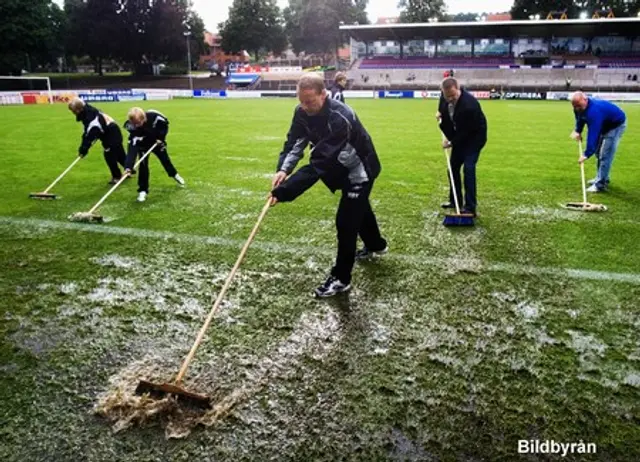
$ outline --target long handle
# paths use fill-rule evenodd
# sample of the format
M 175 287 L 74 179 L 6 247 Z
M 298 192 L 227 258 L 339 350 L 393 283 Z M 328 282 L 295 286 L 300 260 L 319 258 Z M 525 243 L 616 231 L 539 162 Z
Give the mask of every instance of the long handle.
M 457 215 L 461 215 L 458 199 L 457 193 L 453 176 L 452 169 L 450 161 L 450 149 L 444 149 L 444 153 L 446 158 L 451 186 L 453 193 L 454 202 L 456 210 Z M 443 144 L 447 140 L 446 136 L 441 131 Z
M 130 175 L 128 172 L 125 172 L 117 183 L 101 198 L 98 202 L 88 213 L 90 214 L 94 213 L 105 200 L 119 187 L 121 183 L 125 181 Z M 156 142 L 136 163 L 133 168 L 136 169 L 143 160 L 150 155 L 150 154 L 156 147 L 158 143 Z
M 587 204 L 586 184 L 584 166 L 584 162 L 580 163 L 581 169 L 582 190 L 583 194 L 583 204 Z M 582 150 L 582 143 L 580 139 L 578 142 L 579 156 L 581 156 L 583 151 Z
M 196 339 L 189 353 L 183 363 L 175 380 L 176 385 L 181 382 L 186 372 L 188 367 L 194 356 L 198 347 L 203 339 L 205 334 L 227 291 L 238 269 L 266 214 L 271 205 L 271 197 L 269 197 L 261 212 L 257 221 L 234 266 L 227 278 L 224 285 L 219 294 L 205 322 L 200 330 Z
M 53 181 L 53 183 L 42 193 L 44 194 L 48 193 L 50 189 L 51 189 L 69 172 L 76 164 L 78 162 L 83 158 L 79 156 L 78 156 L 66 170 L 57 178 Z

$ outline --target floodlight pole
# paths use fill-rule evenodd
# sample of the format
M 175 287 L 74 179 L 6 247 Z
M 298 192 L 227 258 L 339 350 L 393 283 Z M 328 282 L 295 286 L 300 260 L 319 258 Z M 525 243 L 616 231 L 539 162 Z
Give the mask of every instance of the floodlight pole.
M 188 31 L 183 33 L 186 38 L 186 40 L 188 63 L 188 72 L 190 87 L 190 89 L 193 93 L 193 81 L 191 73 L 191 62 L 190 43 L 190 39 L 191 33 L 192 32 Z

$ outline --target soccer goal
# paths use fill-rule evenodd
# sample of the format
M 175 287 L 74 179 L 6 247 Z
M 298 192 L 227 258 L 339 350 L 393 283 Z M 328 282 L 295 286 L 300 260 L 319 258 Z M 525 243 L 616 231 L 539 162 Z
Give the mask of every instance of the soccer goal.
M 41 97 L 46 99 L 49 104 L 53 104 L 54 100 L 49 77 L 31 76 L 0 76 L 0 104 L 11 104 L 11 101 L 3 101 L 8 98 L 10 99 L 11 94 L 26 92 L 39 92 Z M 2 94 L 7 95 L 7 98 L 2 98 Z

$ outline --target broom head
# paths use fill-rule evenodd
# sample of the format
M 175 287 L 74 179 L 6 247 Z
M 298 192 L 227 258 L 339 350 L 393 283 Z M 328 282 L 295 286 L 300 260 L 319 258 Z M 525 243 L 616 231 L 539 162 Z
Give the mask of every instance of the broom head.
M 474 218 L 475 218 L 473 214 L 466 214 L 450 214 L 446 215 L 443 221 L 443 225 L 449 227 L 456 227 L 473 226 L 475 225 Z
M 160 384 L 141 379 L 135 391 L 136 395 L 148 395 L 152 398 L 157 399 L 163 399 L 170 395 L 176 398 L 177 401 L 190 407 L 194 407 L 202 409 L 210 409 L 212 406 L 210 397 L 189 391 L 175 384 L 164 383 Z
M 602 204 L 595 204 L 579 202 L 570 202 L 572 203 L 567 203 L 564 207 L 569 210 L 587 212 L 604 212 L 608 210 L 606 206 Z
M 29 197 L 34 199 L 49 200 L 57 199 L 57 195 L 56 194 L 48 193 L 30 193 Z
M 84 212 L 78 212 L 69 216 L 68 219 L 73 222 L 94 223 L 103 223 L 104 219 L 101 215 L 92 213 Z

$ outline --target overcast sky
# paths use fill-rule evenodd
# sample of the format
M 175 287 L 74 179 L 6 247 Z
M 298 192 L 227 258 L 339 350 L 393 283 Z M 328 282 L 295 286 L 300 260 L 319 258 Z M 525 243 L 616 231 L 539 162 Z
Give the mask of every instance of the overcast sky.
M 470 12 L 502 12 L 510 10 L 514 0 L 445 0 L 449 13 Z M 219 22 L 226 20 L 229 6 L 233 3 L 233 0 L 194 0 L 194 6 L 204 21 L 207 29 L 214 30 Z M 397 6 L 398 0 L 369 0 L 367 10 L 370 21 L 373 22 L 379 17 L 398 16 Z M 288 0 L 277 0 L 281 8 L 285 7 L 289 4 Z
M 472 12 L 480 13 L 483 12 L 502 12 L 510 10 L 514 0 L 445 0 L 449 13 Z M 217 29 L 217 24 L 227 19 L 229 6 L 233 3 L 233 0 L 193 0 L 195 9 L 203 19 L 208 30 L 213 31 Z M 379 17 L 388 17 L 398 15 L 397 4 L 398 0 L 369 0 L 367 10 L 370 21 L 374 22 Z M 287 7 L 289 1 L 287 0 L 277 0 L 281 8 Z M 53 0 L 62 6 L 64 0 Z

